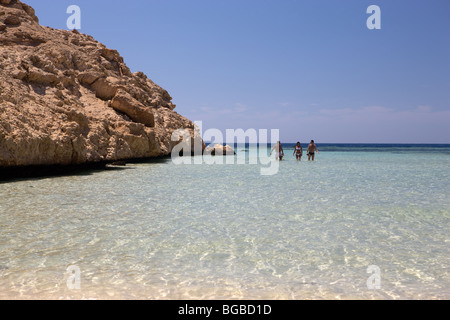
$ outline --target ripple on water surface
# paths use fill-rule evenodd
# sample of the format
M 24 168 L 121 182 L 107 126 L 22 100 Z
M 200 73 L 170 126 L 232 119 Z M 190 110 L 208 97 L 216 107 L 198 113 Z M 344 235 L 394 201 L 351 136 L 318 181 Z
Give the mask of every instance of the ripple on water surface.
M 447 154 L 415 154 L 368 152 L 322 152 L 315 163 L 297 162 L 290 158 L 280 164 L 278 175 L 260 176 L 260 165 L 175 165 L 170 162 L 131 165 L 122 170 L 107 170 L 69 176 L 17 181 L 0 184 L 0 298 L 105 299 L 113 298 L 192 299 L 343 299 L 350 298 L 389 299 L 450 298 L 449 255 L 449 194 L 450 168 Z M 366 269 L 371 265 L 380 267 L 381 289 L 369 290 L 366 282 L 370 276 Z M 80 290 L 68 290 L 67 283 L 71 275 L 65 271 L 71 265 L 78 266 L 81 272 Z M 256 155 L 255 149 L 244 154 Z

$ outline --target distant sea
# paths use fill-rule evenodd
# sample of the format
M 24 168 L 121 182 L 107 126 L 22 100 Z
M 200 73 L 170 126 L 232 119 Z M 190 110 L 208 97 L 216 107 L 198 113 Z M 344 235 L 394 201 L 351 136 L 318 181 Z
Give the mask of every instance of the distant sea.
M 450 144 L 397 144 L 375 143 L 316 143 L 319 150 L 330 152 L 394 152 L 416 153 L 421 152 L 444 153 L 450 154 Z M 231 145 L 235 148 L 244 147 L 242 148 L 256 147 L 260 144 L 252 144 L 248 143 L 242 144 L 235 143 Z M 286 143 L 282 142 L 282 146 L 285 148 L 291 149 L 295 148 L 297 142 Z M 301 142 L 302 147 L 306 150 L 310 142 Z
M 258 157 L 258 147 L 253 145 L 235 145 L 235 164 L 174 164 L 169 158 L 98 170 L 82 171 L 68 175 L 4 181 L 0 185 L 0 299 L 367 299 L 450 299 L 450 145 L 400 144 L 317 144 L 319 151 L 315 162 L 297 162 L 292 154 L 294 143 L 283 143 L 286 155 L 275 174 L 267 177 L 260 174 L 261 164 L 251 161 Z

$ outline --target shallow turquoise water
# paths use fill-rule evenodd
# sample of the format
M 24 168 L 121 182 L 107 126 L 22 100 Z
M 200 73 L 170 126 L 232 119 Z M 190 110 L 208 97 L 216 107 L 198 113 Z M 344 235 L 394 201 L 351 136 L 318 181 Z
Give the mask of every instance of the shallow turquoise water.
M 296 162 L 287 150 L 287 159 L 279 164 L 279 172 L 272 176 L 261 176 L 261 164 L 248 164 L 212 165 L 175 165 L 169 160 L 68 176 L 0 183 L 0 298 L 85 299 L 395 299 L 450 299 L 450 232 L 450 155 L 446 153 L 365 151 L 347 152 L 320 152 L 316 162 Z M 66 270 L 71 265 L 80 269 L 80 289 L 69 289 L 66 281 L 71 278 Z M 379 267 L 380 289 L 370 289 L 366 283 L 371 275 L 366 270 L 371 264 Z M 235 162 L 248 156 L 254 160 L 258 152 L 252 147 L 247 153 L 238 147 Z

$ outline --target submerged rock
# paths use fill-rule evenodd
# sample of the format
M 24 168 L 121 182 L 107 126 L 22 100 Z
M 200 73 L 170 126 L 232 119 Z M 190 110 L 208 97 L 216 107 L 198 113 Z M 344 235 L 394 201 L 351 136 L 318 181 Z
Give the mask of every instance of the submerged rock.
M 215 156 L 222 155 L 226 156 L 230 155 L 234 155 L 236 154 L 234 150 L 231 146 L 227 145 L 224 146 L 220 144 L 217 144 L 213 147 L 208 146 L 204 151 L 205 156 L 206 155 L 210 155 Z
M 39 165 L 73 165 L 90 163 L 120 161 L 128 159 L 159 157 L 169 155 L 176 142 L 171 142 L 171 135 L 176 129 L 187 128 L 194 136 L 194 126 L 192 122 L 178 114 L 168 92 L 150 80 L 141 72 L 132 73 L 118 52 L 108 48 L 88 35 L 73 31 L 59 30 L 41 26 L 32 8 L 18 0 L 0 0 L 0 168 Z

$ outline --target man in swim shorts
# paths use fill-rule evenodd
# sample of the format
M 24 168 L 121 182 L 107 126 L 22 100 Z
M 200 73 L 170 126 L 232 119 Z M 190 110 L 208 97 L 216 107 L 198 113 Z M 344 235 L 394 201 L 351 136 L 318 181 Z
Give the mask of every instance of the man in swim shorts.
M 315 157 L 315 152 L 319 153 L 318 149 L 313 140 L 312 139 L 308 147 L 307 152 L 308 157 L 308 161 L 314 161 Z

